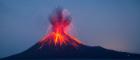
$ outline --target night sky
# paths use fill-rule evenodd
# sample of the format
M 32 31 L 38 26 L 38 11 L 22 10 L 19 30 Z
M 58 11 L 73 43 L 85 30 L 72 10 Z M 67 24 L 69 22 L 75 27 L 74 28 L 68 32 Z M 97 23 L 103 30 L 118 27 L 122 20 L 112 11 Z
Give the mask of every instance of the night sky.
M 39 41 L 47 31 L 49 23 L 48 18 L 49 16 L 56 7 L 60 6 L 69 10 L 71 14 L 73 20 L 73 26 L 74 26 L 71 34 L 75 36 L 85 44 L 87 45 L 94 46 L 101 46 L 105 48 L 120 51 L 135 53 L 140 53 L 140 0 L 66 0 L 16 0 L 0 0 L 0 58 L 15 54 L 23 51 L 27 49 Z

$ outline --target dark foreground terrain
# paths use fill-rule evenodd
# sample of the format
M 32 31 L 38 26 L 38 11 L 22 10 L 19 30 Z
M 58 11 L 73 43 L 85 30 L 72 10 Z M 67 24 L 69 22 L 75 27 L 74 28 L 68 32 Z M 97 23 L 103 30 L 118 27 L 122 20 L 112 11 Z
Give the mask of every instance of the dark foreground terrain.
M 66 46 L 64 45 L 60 47 L 61 46 L 54 46 L 50 45 L 52 46 L 47 45 L 41 48 L 40 47 L 40 46 L 37 42 L 37 44 L 25 51 L 21 53 L 10 56 L 2 59 L 3 60 L 4 60 L 19 59 L 17 60 L 22 59 L 34 59 L 32 60 L 37 59 L 117 59 L 115 58 L 120 59 L 140 59 L 140 55 L 139 54 L 135 54 L 124 52 L 122 52 L 111 50 L 106 49 L 99 46 L 95 46 L 93 47 L 82 45 L 82 44 L 77 47 L 74 47 L 70 45 L 66 45 Z

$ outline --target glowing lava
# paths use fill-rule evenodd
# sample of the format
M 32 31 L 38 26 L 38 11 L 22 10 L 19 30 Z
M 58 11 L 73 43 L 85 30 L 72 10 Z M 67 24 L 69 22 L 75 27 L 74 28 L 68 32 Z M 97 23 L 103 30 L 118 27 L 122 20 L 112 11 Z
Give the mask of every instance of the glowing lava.
M 69 34 L 68 33 L 67 29 L 71 22 L 71 18 L 68 11 L 65 9 L 57 8 L 57 9 L 53 15 L 51 16 L 50 17 L 51 27 L 51 31 L 49 32 L 50 33 L 43 37 L 43 38 L 40 42 L 41 46 L 43 46 L 47 44 L 52 45 L 52 44 L 56 46 L 60 45 L 58 46 L 67 45 L 71 45 L 75 47 L 79 45 L 81 42 L 73 36 L 72 36 Z

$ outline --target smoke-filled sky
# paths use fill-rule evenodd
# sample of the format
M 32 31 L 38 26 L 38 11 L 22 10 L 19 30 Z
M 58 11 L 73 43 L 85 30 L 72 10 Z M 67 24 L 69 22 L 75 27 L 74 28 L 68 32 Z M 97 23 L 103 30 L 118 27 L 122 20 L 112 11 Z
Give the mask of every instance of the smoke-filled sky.
M 87 45 L 93 46 L 97 46 L 98 45 L 108 49 L 113 49 L 113 50 L 129 52 L 134 53 L 140 53 L 140 23 L 140 1 L 138 0 L 0 0 L 0 58 L 15 54 L 23 51 L 27 49 L 39 41 L 43 36 L 46 32 L 49 24 L 48 17 L 56 7 L 60 6 L 69 10 L 72 16 L 73 20 L 74 30 L 74 36 L 76 33 L 77 38 L 78 38 Z

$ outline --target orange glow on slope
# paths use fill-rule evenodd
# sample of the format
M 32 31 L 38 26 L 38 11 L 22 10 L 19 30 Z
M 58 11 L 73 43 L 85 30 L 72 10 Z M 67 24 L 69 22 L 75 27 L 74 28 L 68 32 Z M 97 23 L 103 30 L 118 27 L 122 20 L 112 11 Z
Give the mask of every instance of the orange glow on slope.
M 72 36 L 65 31 L 63 29 L 61 26 L 61 25 L 57 27 L 59 28 L 57 28 L 52 32 L 45 36 L 43 38 L 40 42 L 42 46 L 43 46 L 48 43 L 48 44 L 52 45 L 50 44 L 54 44 L 55 46 L 59 45 L 60 46 L 64 45 L 68 45 L 69 43 L 73 46 L 75 47 L 79 45 L 81 43 L 78 39 L 73 36 Z

